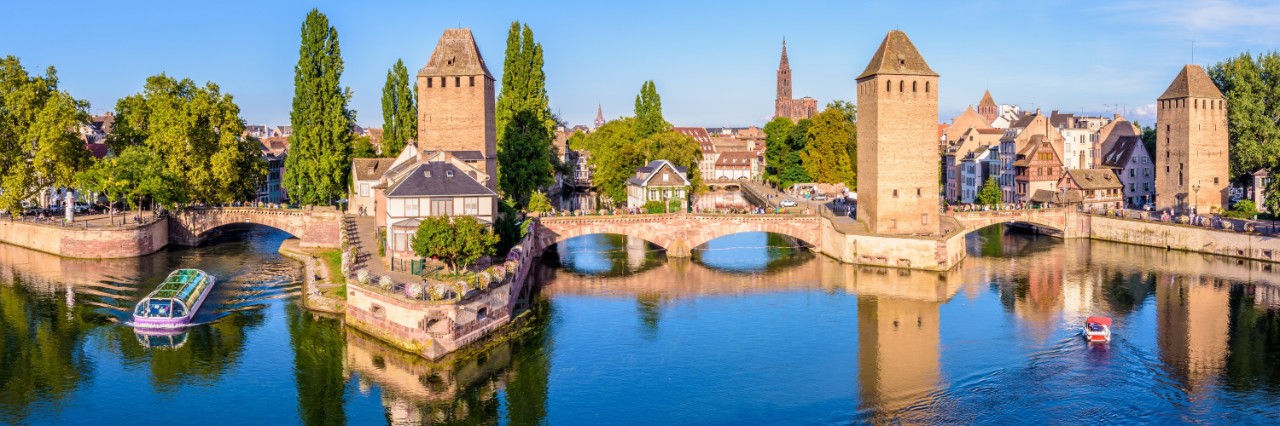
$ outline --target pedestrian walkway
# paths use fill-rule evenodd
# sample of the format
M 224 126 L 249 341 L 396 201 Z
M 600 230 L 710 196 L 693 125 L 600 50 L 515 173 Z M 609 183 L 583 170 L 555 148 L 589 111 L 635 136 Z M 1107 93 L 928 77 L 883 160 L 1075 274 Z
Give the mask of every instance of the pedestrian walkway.
M 348 238 L 348 244 L 356 248 L 357 255 L 354 264 L 353 271 L 364 269 L 368 271 L 371 282 L 376 284 L 380 277 L 387 276 L 397 283 L 417 283 L 422 282 L 423 278 L 404 272 L 391 270 L 376 253 L 378 242 L 376 219 L 371 216 L 347 216 L 344 221 Z

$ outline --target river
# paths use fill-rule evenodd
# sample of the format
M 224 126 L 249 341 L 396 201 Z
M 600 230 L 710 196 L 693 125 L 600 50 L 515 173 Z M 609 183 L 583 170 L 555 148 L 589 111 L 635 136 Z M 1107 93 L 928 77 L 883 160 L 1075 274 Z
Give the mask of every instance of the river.
M 846 266 L 799 249 L 787 236 L 737 233 L 695 249 L 693 259 L 669 259 L 646 242 L 613 235 L 584 236 L 562 243 L 534 274 L 541 287 L 525 332 L 449 366 L 433 365 L 342 326 L 340 320 L 305 312 L 297 304 L 299 265 L 275 252 L 287 234 L 265 227 L 230 228 L 206 247 L 170 249 L 139 259 L 97 261 L 65 259 L 0 244 L 0 424 L 127 424 L 186 421 L 208 424 L 548 423 L 553 424 L 834 424 L 877 422 L 1019 424 L 1032 423 L 1270 423 L 1280 411 L 1280 274 L 1265 264 L 1118 244 L 1005 234 L 996 226 L 970 236 L 970 257 L 948 274 Z M 141 336 L 126 325 L 129 309 L 172 269 L 201 267 L 221 279 L 195 328 L 174 336 Z M 1079 337 L 1082 318 L 1096 313 L 1115 318 L 1115 340 L 1108 345 L 1088 345 Z

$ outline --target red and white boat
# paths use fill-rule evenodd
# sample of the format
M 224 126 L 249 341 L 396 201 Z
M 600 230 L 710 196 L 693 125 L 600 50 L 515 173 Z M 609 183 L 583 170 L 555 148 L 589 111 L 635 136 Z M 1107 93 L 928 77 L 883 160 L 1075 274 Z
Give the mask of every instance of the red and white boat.
M 1110 317 L 1092 316 L 1086 319 L 1084 327 L 1084 336 L 1087 341 L 1092 342 L 1105 343 L 1111 341 L 1111 329 L 1112 321 Z

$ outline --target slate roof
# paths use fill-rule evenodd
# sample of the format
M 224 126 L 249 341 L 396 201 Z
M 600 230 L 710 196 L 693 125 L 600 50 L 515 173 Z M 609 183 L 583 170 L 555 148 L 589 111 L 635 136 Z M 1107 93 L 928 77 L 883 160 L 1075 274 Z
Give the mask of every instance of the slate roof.
M 1096 190 L 1122 188 L 1123 185 L 1112 169 L 1068 169 L 1066 172 L 1067 176 L 1082 190 Z
M 462 170 L 450 163 L 444 162 L 428 162 L 418 164 L 387 191 L 386 197 L 423 197 L 446 196 L 498 196 L 493 191 L 478 182 Z
M 489 79 L 493 79 L 480 53 L 474 38 L 470 30 L 466 28 L 456 28 L 445 30 L 427 63 L 419 72 L 419 76 L 457 76 L 482 74 Z
M 357 180 L 367 181 L 380 179 L 395 162 L 396 158 L 356 158 L 352 160 Z
M 1198 65 L 1191 64 L 1185 66 L 1176 77 L 1164 93 L 1157 100 L 1163 100 L 1190 97 L 1220 99 L 1224 99 L 1222 94 L 1202 67 Z
M 1102 165 L 1106 167 L 1123 169 L 1129 163 L 1130 159 L 1138 149 L 1145 149 L 1140 136 L 1121 136 L 1115 143 L 1110 151 L 1105 154 L 1102 161 Z
M 1008 127 L 1012 128 L 1024 128 L 1028 127 L 1031 123 L 1039 114 L 1024 114 L 1015 121 Z
M 687 168 L 677 166 L 666 160 L 653 160 L 643 166 L 637 168 L 637 176 L 633 176 L 627 180 L 628 184 L 633 184 L 639 186 L 644 186 L 647 180 L 658 170 L 665 165 L 672 167 L 685 181 L 684 185 L 691 185 L 687 178 Z
M 887 34 L 866 68 L 856 79 L 859 80 L 880 74 L 903 75 L 938 76 L 929 66 L 905 33 L 899 30 L 892 30 Z
M 92 156 L 98 159 L 104 158 L 109 152 L 109 145 L 105 144 L 85 144 L 85 149 L 89 151 Z
M 484 161 L 484 155 L 480 151 L 472 150 L 468 151 L 450 151 L 451 155 L 460 160 L 469 162 L 472 161 Z
M 1050 117 L 1050 124 L 1055 127 L 1064 128 L 1071 128 L 1075 127 L 1075 117 L 1073 113 L 1059 114 L 1056 110 L 1051 112 Z

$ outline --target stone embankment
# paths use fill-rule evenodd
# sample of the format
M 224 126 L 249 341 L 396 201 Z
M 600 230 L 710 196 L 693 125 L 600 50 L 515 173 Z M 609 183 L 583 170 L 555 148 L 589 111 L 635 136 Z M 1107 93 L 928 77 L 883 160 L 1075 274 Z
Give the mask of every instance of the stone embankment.
M 65 226 L 53 223 L 14 220 L 10 218 L 0 219 L 0 242 L 69 258 L 101 259 L 138 257 L 153 253 L 169 244 L 168 219 L 162 217 L 141 223 L 102 227 L 101 226 L 87 227 L 76 224 Z

